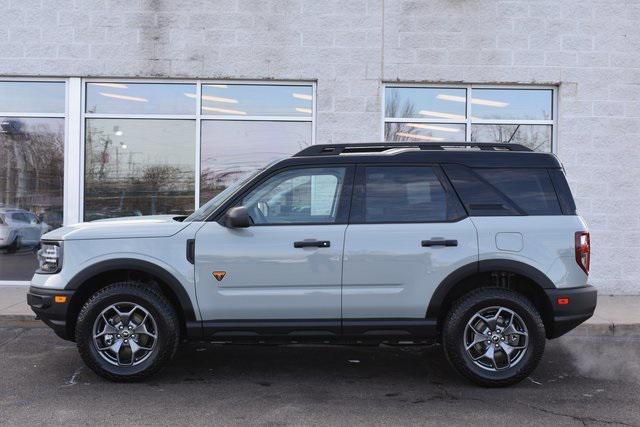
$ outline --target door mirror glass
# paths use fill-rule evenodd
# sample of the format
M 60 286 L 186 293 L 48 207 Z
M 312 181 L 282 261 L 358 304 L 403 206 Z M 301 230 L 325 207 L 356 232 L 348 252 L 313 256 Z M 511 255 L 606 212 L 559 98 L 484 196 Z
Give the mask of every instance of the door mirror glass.
M 233 228 L 246 228 L 251 226 L 252 222 L 251 218 L 248 213 L 246 208 L 243 206 L 239 206 L 230 209 L 226 214 L 224 219 L 224 223 L 226 227 Z

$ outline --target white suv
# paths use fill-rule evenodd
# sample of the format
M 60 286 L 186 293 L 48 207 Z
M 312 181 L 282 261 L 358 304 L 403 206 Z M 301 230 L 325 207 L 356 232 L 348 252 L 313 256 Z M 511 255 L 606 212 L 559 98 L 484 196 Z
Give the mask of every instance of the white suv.
M 542 356 L 546 338 L 558 337 L 592 316 L 596 303 L 596 290 L 587 284 L 590 251 L 588 230 L 579 216 L 557 157 L 510 144 L 382 144 L 356 145 L 314 145 L 231 186 L 188 217 L 155 216 L 96 221 L 60 228 L 43 236 L 39 270 L 33 278 L 27 300 L 36 314 L 65 339 L 74 340 L 87 366 L 110 380 L 134 381 L 154 373 L 173 356 L 182 338 L 227 342 L 250 341 L 256 342 L 331 341 L 342 343 L 440 340 L 451 366 L 468 378 L 486 387 L 513 384 L 530 374 Z

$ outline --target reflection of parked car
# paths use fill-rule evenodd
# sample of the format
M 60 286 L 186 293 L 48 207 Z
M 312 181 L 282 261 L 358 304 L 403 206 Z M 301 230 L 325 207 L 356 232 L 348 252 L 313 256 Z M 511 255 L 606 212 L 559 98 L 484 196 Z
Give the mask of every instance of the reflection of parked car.
M 25 246 L 37 246 L 43 233 L 50 231 L 50 227 L 46 223 L 42 222 L 32 213 L 21 209 L 11 208 L 0 208 L 0 248 L 5 248 L 11 251 L 16 250 Z

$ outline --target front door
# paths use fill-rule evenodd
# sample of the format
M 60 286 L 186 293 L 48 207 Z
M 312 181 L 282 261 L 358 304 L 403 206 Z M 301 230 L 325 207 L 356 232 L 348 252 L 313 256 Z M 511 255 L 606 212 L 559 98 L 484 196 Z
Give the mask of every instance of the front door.
M 277 321 L 290 324 L 292 329 L 310 320 L 315 320 L 337 333 L 339 326 L 341 299 L 342 254 L 353 171 L 351 167 L 338 166 L 334 167 L 294 167 L 275 172 L 241 195 L 233 206 L 245 206 L 254 223 L 248 228 L 229 228 L 216 222 L 208 222 L 197 232 L 195 247 L 195 267 L 198 302 L 203 321 L 224 326 L 224 322 L 236 320 L 253 323 L 247 329 L 265 324 L 277 325 Z

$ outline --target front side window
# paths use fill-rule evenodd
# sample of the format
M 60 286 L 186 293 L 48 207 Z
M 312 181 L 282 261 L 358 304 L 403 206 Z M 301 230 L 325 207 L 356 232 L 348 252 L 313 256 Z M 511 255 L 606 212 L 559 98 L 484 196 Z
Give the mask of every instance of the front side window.
M 433 168 L 420 166 L 390 166 L 388 167 L 369 167 L 365 168 L 364 187 L 364 223 L 376 223 L 387 222 L 392 223 L 415 222 L 429 222 L 446 221 L 448 216 L 448 197 Z
M 515 143 L 524 145 L 535 151 L 548 152 L 552 150 L 554 121 L 553 88 L 509 87 L 490 87 L 471 85 L 455 87 L 415 87 L 391 85 L 385 88 L 385 104 L 384 137 L 387 142 L 458 142 L 469 141 L 483 143 Z
M 240 204 L 246 207 L 249 214 L 255 224 L 290 224 L 321 223 L 328 224 L 337 222 L 339 205 L 346 169 L 341 167 L 334 168 L 316 168 L 291 170 L 279 173 L 269 178 L 244 197 Z

